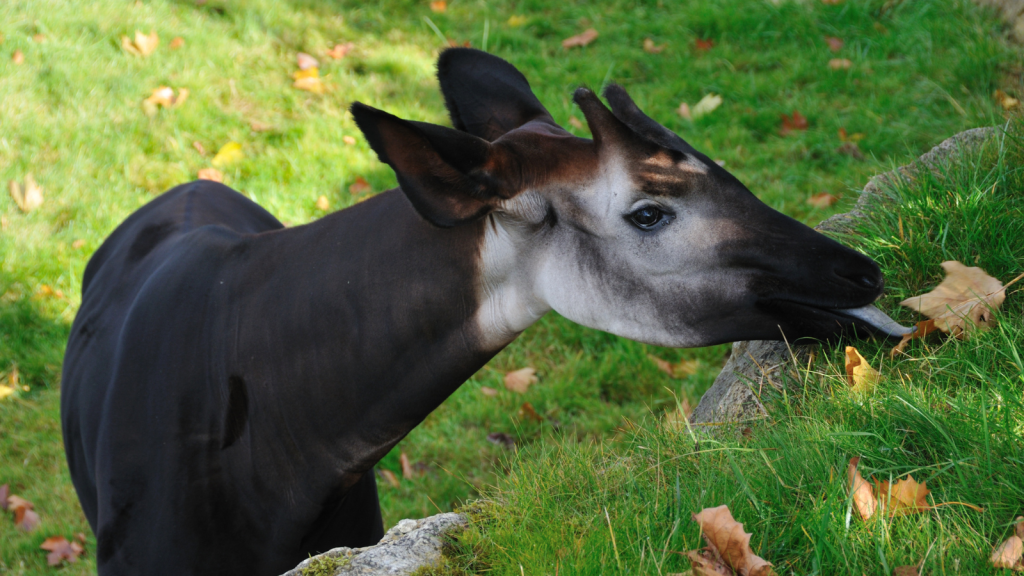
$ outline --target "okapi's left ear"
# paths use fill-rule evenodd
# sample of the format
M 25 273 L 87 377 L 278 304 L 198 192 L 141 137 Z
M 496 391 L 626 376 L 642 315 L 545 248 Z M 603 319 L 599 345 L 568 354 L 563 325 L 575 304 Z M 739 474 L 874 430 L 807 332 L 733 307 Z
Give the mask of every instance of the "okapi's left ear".
M 663 147 L 686 153 L 693 153 L 697 151 L 676 134 L 642 112 L 623 87 L 616 84 L 609 84 L 604 91 L 604 95 L 608 102 L 615 117 L 625 124 L 637 134 Z
M 633 150 L 652 150 L 657 148 L 657 144 L 644 138 L 613 114 L 589 88 L 581 87 L 574 92 L 573 100 L 580 108 L 586 119 L 595 143 L 602 149 L 607 147 L 618 148 L 627 148 Z
M 481 217 L 491 210 L 494 204 L 515 195 L 516 190 L 494 175 L 488 167 L 498 164 L 497 151 L 485 140 L 457 130 L 422 122 L 407 121 L 356 101 L 350 108 L 355 121 L 382 162 L 389 164 L 395 172 L 401 188 L 420 215 L 433 224 L 442 227 L 452 227 Z

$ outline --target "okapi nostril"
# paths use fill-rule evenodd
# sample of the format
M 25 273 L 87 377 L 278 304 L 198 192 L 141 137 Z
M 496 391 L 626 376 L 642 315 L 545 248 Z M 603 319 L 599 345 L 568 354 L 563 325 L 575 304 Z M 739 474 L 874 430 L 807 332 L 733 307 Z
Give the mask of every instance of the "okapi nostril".
M 845 274 L 837 271 L 837 275 L 862 288 L 869 289 L 878 289 L 881 285 L 881 278 L 873 275 L 861 274 Z

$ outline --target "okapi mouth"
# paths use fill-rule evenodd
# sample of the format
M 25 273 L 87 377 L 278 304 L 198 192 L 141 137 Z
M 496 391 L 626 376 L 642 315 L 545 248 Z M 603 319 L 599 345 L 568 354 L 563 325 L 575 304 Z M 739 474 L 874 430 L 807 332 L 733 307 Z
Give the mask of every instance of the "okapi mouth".
M 822 307 L 790 300 L 774 300 L 770 304 L 773 308 L 780 309 L 792 319 L 792 323 L 799 325 L 815 324 L 819 326 L 838 325 L 826 338 L 848 332 L 851 329 L 855 331 L 864 330 L 870 335 L 891 338 L 899 338 L 913 332 L 916 328 L 902 326 L 872 304 L 854 308 L 838 308 Z

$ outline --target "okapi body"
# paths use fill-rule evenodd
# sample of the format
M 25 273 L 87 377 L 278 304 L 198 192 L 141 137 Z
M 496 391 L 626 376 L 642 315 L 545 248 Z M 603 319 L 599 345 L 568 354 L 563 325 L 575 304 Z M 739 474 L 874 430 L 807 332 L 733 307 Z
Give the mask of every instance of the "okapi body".
M 745 339 L 830 338 L 851 327 L 888 334 L 901 330 L 870 304 L 882 293 L 882 278 L 874 262 L 762 204 L 737 179 L 641 112 L 617 85 L 606 92 L 612 111 L 586 88 L 575 95 L 595 138 L 577 138 L 559 127 L 532 93 L 525 78 L 507 62 L 475 50 L 451 49 L 440 56 L 439 77 L 455 129 L 408 121 L 357 103 L 351 111 L 378 156 L 396 171 L 400 187 L 306 225 L 287 228 L 252 201 L 218 183 L 199 181 L 177 187 L 138 210 L 116 229 L 92 257 L 83 275 L 82 302 L 68 343 L 62 379 L 62 420 L 68 463 L 83 509 L 97 537 L 100 574 L 280 574 L 314 553 L 335 547 L 372 545 L 384 534 L 372 466 L 460 385 L 531 324 L 551 309 L 581 324 L 652 344 L 689 347 Z

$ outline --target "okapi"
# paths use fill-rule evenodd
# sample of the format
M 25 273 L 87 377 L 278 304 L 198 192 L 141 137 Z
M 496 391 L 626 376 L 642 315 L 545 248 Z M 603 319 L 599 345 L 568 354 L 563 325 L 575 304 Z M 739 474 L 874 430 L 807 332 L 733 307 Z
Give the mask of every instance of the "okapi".
M 889 335 L 904 330 L 871 305 L 884 289 L 879 267 L 871 260 L 763 204 L 731 174 L 640 111 L 623 88 L 611 84 L 605 92 L 611 111 L 587 88 L 574 93 L 594 139 L 576 138 L 557 124 L 516 68 L 495 56 L 471 49 L 449 49 L 439 57 L 438 78 L 455 129 L 405 120 L 357 102 L 350 110 L 373 150 L 396 172 L 400 187 L 302 226 L 287 228 L 260 206 L 222 184 L 201 180 L 172 189 L 129 216 L 94 253 L 83 274 L 82 301 L 67 347 L 62 380 L 62 424 L 68 463 L 81 504 L 98 541 L 97 561 L 100 574 L 280 574 L 313 553 L 339 546 L 370 546 L 384 534 L 372 467 L 484 363 L 550 310 L 586 326 L 659 346 L 692 347 L 745 339 L 831 338 L 849 328 Z

